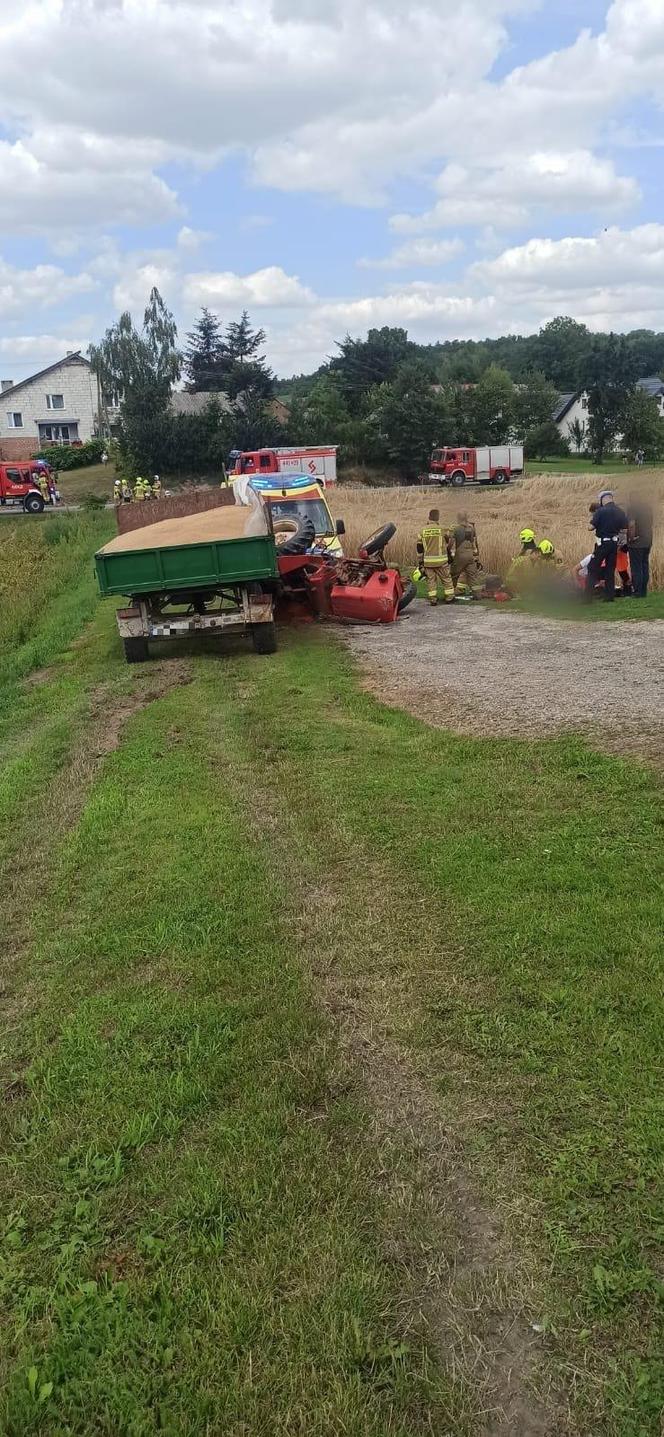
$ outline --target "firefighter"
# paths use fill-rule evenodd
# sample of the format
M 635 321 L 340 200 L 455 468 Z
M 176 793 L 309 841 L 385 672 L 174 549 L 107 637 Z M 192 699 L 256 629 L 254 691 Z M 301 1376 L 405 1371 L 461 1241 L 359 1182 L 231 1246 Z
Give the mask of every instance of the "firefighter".
M 46 504 L 50 503 L 51 499 L 47 475 L 43 469 L 40 469 L 36 476 L 37 480 L 37 484 L 41 493 L 43 499 Z
M 457 524 L 451 533 L 454 546 L 454 554 L 451 564 L 451 574 L 456 595 L 464 595 L 470 590 L 471 598 L 476 599 L 480 598 L 483 588 L 483 580 L 481 574 L 479 560 L 479 551 L 475 526 L 465 513 L 458 513 Z
M 137 501 L 143 501 L 146 497 L 146 481 L 140 476 L 138 476 L 135 481 L 134 486 L 134 499 Z
M 132 502 L 134 496 L 128 480 L 123 480 L 121 487 L 121 496 L 124 503 Z
M 533 564 L 537 561 L 538 549 L 535 533 L 530 527 L 521 529 L 519 537 L 521 547 L 519 552 L 512 561 L 508 570 L 505 582 L 510 592 L 517 594 L 531 585 L 533 574 Z
M 417 539 L 418 566 L 426 580 L 428 597 L 430 605 L 436 605 L 438 601 L 438 589 L 441 585 L 445 603 L 452 603 L 455 597 L 448 548 L 451 535 L 440 526 L 439 509 L 432 509 L 429 513 L 427 524 L 423 528 Z
M 152 497 L 156 499 L 160 499 L 162 492 L 162 487 L 160 477 L 157 473 L 153 476 L 152 487 Z
M 113 490 L 113 495 L 115 503 L 121 502 L 123 495 L 123 486 L 121 478 L 116 477 L 114 481 Z

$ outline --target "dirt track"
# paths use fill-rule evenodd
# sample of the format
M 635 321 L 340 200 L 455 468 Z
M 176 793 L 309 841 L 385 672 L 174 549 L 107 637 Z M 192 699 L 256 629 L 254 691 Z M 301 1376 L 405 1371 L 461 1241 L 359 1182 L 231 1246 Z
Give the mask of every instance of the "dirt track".
M 348 640 L 366 672 L 370 688 L 390 701 L 437 725 L 465 735 L 533 737 L 567 731 L 590 732 L 604 747 L 641 756 L 664 765 L 664 621 L 579 623 L 520 615 L 480 605 L 459 605 L 443 610 L 417 600 L 396 625 L 348 631 Z

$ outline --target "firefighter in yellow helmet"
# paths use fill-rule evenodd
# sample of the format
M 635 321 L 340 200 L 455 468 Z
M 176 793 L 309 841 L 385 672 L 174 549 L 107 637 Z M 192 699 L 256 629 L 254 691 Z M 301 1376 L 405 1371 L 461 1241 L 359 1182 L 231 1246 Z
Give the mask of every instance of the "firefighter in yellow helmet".
M 117 503 L 121 502 L 123 493 L 123 487 L 122 480 L 117 476 L 114 481 L 113 492 L 114 501 Z
M 452 603 L 455 597 L 448 548 L 451 541 L 450 534 L 441 527 L 439 509 L 431 509 L 427 522 L 418 536 L 417 543 L 418 566 L 427 582 L 427 592 L 430 605 L 436 605 L 438 601 L 438 590 L 441 586 L 445 603 Z
M 143 501 L 146 497 L 146 481 L 140 476 L 138 476 L 135 481 L 134 486 L 134 499 L 137 501 Z
M 475 527 L 466 512 L 457 514 L 457 523 L 451 534 L 454 546 L 454 553 L 451 563 L 451 574 L 456 595 L 466 595 L 469 590 L 472 598 L 479 599 L 483 589 L 483 580 L 479 563 L 479 551 Z
M 539 553 L 535 533 L 531 528 L 526 527 L 520 531 L 519 537 L 521 545 L 520 551 L 510 564 L 505 581 L 506 587 L 512 594 L 517 594 L 531 588 Z

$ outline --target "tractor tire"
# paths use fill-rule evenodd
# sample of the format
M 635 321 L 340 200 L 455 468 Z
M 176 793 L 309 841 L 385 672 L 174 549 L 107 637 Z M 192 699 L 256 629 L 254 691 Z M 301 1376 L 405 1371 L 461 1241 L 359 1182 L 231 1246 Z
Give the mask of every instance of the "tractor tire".
M 403 613 L 417 595 L 417 588 L 415 583 L 410 579 L 404 588 L 404 592 L 398 602 L 397 610 L 398 614 Z
M 274 653 L 277 648 L 277 634 L 275 621 L 273 620 L 265 623 L 257 624 L 252 625 L 252 641 L 255 652 L 259 654 L 267 654 Z
M 24 497 L 23 506 L 26 513 L 35 514 L 39 514 L 43 512 L 44 508 L 44 501 L 43 497 L 35 492 L 31 492 Z
M 388 522 L 376 531 L 360 546 L 359 550 L 360 554 L 370 556 L 381 552 L 392 538 L 396 532 L 396 526 L 393 522 Z
M 286 538 L 282 544 L 278 542 L 280 533 L 289 532 L 275 528 L 275 536 L 277 540 L 277 551 L 278 557 L 285 557 L 296 556 L 306 553 L 313 545 L 315 541 L 315 527 L 313 521 L 308 517 L 303 517 L 298 522 L 297 527 L 290 537 Z
M 148 660 L 149 654 L 147 640 L 141 637 L 136 638 L 124 638 L 123 644 L 125 659 L 128 664 L 143 662 Z
M 466 481 L 466 476 L 464 471 L 456 471 L 451 474 L 450 482 L 453 487 L 458 488 L 463 487 Z
M 508 481 L 508 475 L 502 470 L 497 470 L 494 476 L 493 483 L 498 486 L 504 486 Z

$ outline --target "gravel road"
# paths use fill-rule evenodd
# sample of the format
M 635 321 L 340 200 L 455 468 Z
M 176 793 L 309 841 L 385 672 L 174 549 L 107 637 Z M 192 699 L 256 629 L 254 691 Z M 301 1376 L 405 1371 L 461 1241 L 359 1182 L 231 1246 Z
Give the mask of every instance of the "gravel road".
M 534 737 L 566 731 L 591 732 L 602 746 L 664 763 L 664 621 L 582 623 L 520 615 L 495 608 L 466 604 L 446 609 L 415 601 L 398 624 L 347 630 L 348 643 L 365 670 L 369 689 L 434 724 L 466 735 Z

